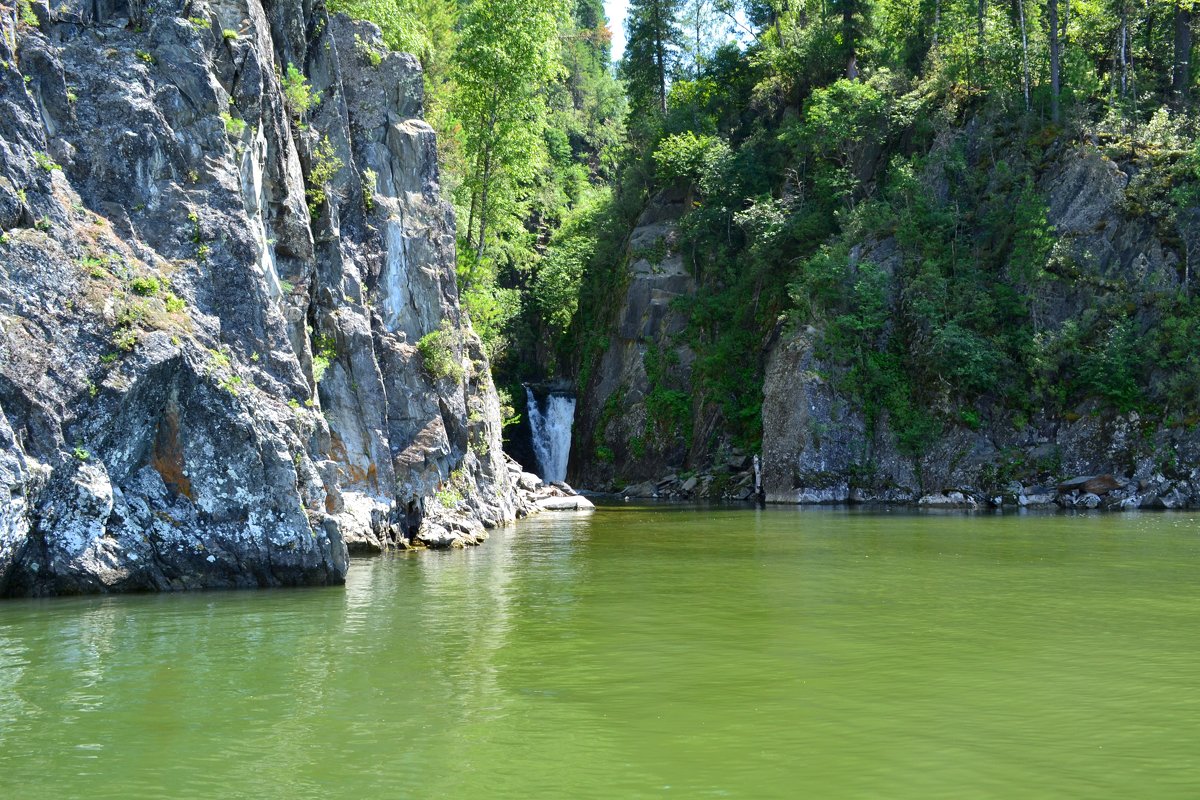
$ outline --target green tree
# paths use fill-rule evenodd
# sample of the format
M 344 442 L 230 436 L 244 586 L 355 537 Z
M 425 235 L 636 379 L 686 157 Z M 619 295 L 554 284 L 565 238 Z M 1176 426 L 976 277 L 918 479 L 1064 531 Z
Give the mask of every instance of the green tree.
M 625 81 L 632 115 L 636 118 L 646 114 L 661 115 L 666 114 L 668 87 L 678 62 L 682 41 L 682 33 L 677 23 L 681 0 L 631 0 L 626 24 L 627 46 L 621 65 L 621 74 Z
M 465 238 L 474 244 L 477 262 L 483 260 L 487 243 L 488 226 L 495 207 L 503 202 L 519 182 L 529 177 L 541 147 L 540 142 L 545 124 L 544 89 L 562 72 L 557 37 L 559 23 L 566 12 L 564 0 L 492 0 L 474 3 L 464 16 L 458 46 L 453 58 L 454 94 L 451 108 L 462 125 L 468 173 L 464 178 L 470 193 L 470 215 Z

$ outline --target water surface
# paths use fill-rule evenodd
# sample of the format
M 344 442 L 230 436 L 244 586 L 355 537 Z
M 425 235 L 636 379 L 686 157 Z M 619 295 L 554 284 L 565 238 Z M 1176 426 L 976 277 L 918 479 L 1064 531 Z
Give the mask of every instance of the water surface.
M 586 517 L 544 516 L 500 533 L 481 549 L 355 560 L 344 589 L 15 601 L 0 603 L 0 798 L 391 798 L 1200 797 L 1200 524 L 1195 515 L 990 516 L 616 506 Z

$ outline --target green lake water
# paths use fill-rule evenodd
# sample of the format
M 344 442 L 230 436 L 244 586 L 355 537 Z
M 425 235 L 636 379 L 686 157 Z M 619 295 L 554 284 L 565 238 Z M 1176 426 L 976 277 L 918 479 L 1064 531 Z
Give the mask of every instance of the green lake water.
M 481 549 L 354 560 L 345 588 L 0 602 L 0 798 L 514 798 L 1135 798 L 1200 796 L 1200 514 L 1027 515 L 895 514 L 822 510 L 614 506 L 587 516 L 546 515 L 498 533 Z

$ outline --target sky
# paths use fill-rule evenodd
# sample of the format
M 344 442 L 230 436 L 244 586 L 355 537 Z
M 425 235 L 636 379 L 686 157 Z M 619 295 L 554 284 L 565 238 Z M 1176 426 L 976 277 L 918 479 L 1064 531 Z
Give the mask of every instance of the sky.
M 628 0 L 605 0 L 604 5 L 609 22 L 609 26 L 612 31 L 612 57 L 614 61 L 619 60 L 622 56 L 625 44 L 624 22 L 627 14 Z

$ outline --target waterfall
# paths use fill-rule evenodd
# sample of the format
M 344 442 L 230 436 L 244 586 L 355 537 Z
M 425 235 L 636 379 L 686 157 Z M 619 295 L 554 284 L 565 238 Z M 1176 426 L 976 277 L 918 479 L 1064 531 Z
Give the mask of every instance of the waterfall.
M 540 404 L 530 388 L 526 386 L 528 417 L 532 433 L 532 441 L 540 476 L 547 482 L 565 480 L 570 449 L 573 419 L 576 402 L 574 397 L 560 393 L 549 393 Z

